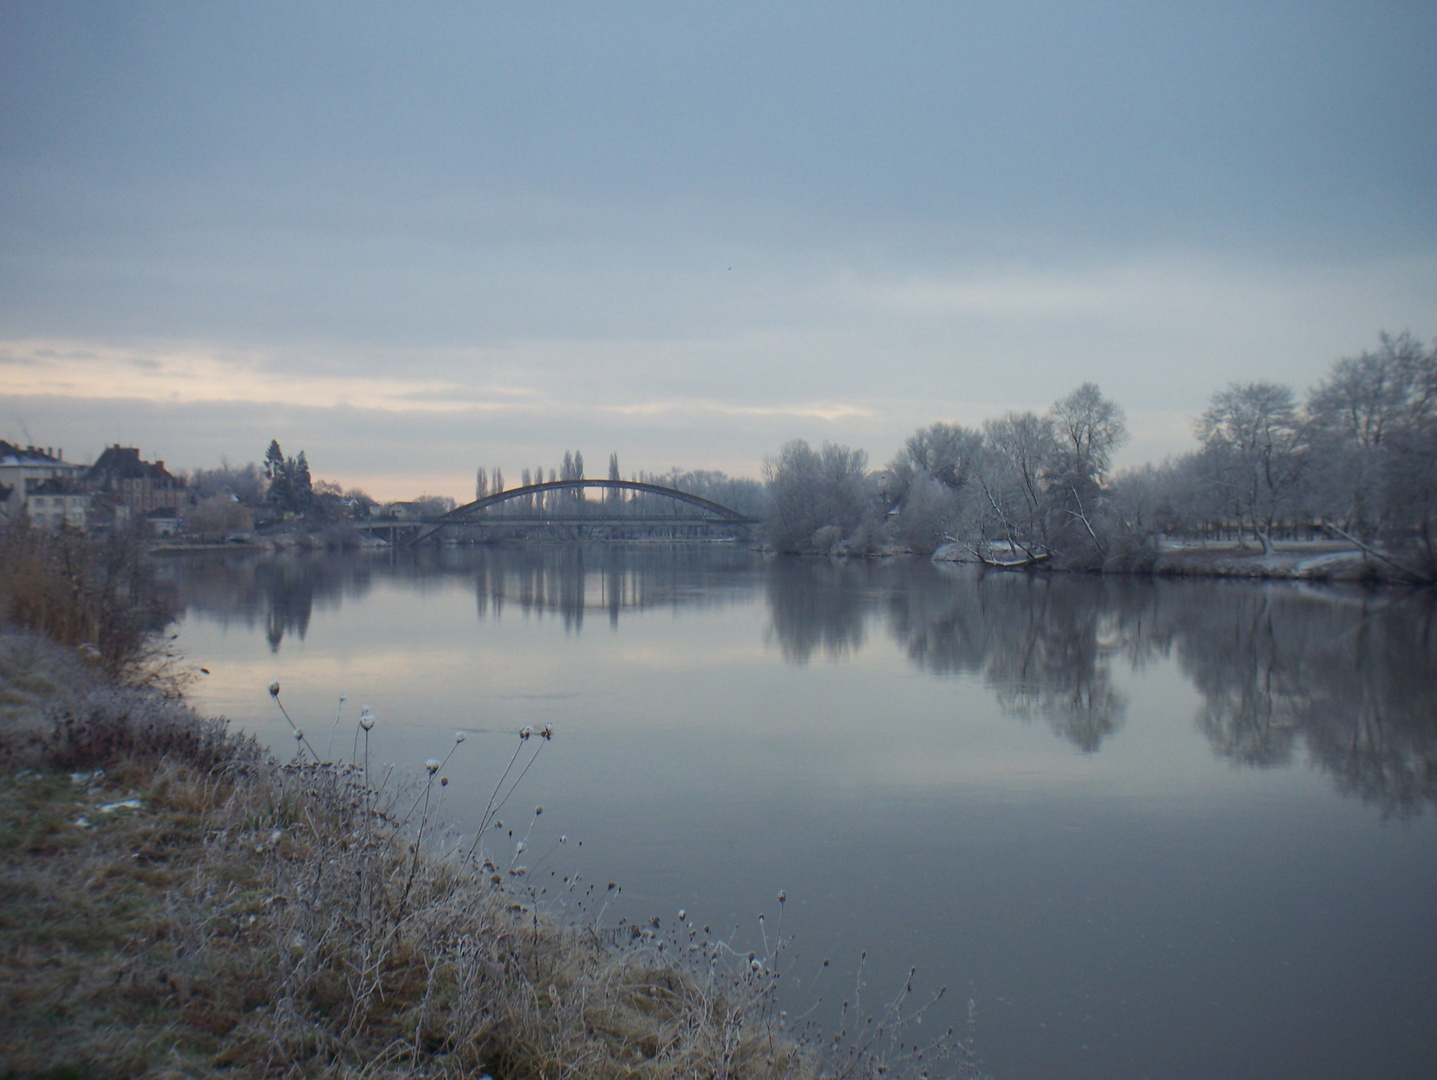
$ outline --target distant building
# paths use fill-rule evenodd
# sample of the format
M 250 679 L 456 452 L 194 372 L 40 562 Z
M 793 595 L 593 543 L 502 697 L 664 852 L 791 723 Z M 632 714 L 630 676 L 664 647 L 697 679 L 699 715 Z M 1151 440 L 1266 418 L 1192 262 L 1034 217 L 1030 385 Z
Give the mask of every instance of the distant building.
M 179 511 L 172 507 L 159 507 L 148 512 L 145 516 L 147 527 L 150 535 L 157 538 L 173 537 L 180 534 L 183 523 L 179 515 Z
M 22 499 L 26 488 L 26 481 L 56 478 L 77 478 L 86 470 L 84 465 L 63 461 L 63 449 L 45 448 L 30 446 L 22 447 L 0 439 L 0 484 L 19 492 Z
M 107 448 L 85 474 L 84 484 L 89 490 L 105 495 L 116 511 L 116 516 L 140 521 L 156 509 L 177 509 L 187 504 L 188 496 L 185 479 L 168 474 L 162 459 L 152 463 L 141 460 L 138 448 L 115 445 Z
M 63 522 L 75 523 L 76 506 L 89 501 L 83 493 L 76 494 L 68 490 L 48 489 L 41 495 L 43 502 L 31 504 L 31 494 L 37 487 L 54 481 L 62 485 L 74 485 L 85 470 L 85 465 L 63 461 L 63 451 L 48 447 L 20 446 L 0 439 L 0 523 L 15 523 L 26 513 L 35 522 L 34 513 L 42 507 L 48 524 L 57 509 Z M 85 525 L 85 513 L 82 508 L 78 513 L 77 528 Z
M 77 480 L 67 477 L 53 477 L 46 479 L 27 481 L 24 502 L 25 513 L 30 523 L 40 528 L 55 529 L 66 527 L 83 530 L 88 522 L 92 493 L 84 488 Z

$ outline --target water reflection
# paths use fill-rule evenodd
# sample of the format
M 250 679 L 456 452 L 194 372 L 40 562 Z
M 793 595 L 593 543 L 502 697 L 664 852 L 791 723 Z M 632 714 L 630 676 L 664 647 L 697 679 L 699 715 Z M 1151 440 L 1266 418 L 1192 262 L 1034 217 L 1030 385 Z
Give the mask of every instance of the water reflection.
M 277 653 L 286 635 L 294 635 L 303 641 L 316 607 L 337 606 L 346 598 L 359 600 L 373 588 L 375 560 L 355 555 L 332 554 L 324 555 L 293 554 L 259 557 L 247 554 L 211 555 L 171 559 L 160 562 L 160 575 L 174 583 L 182 608 L 225 626 L 235 623 L 251 629 L 262 624 L 271 650 Z
M 601 611 L 615 627 L 622 611 L 670 607 L 701 607 L 735 600 L 739 588 L 747 590 L 757 569 L 750 552 L 728 545 L 586 546 L 557 544 L 502 547 L 448 547 L 374 553 L 283 552 L 271 555 L 235 554 L 190 556 L 161 563 L 161 574 L 174 583 L 182 608 L 224 625 L 236 621 L 250 628 L 262 622 L 272 650 L 277 652 L 287 634 L 304 640 L 314 609 L 364 598 L 380 579 L 415 586 L 445 578 L 473 582 L 478 618 L 502 617 L 506 605 L 528 615 L 560 617 L 567 629 L 581 630 L 586 616 Z
M 1221 582 L 1171 582 L 1086 577 L 956 573 L 942 586 L 920 571 L 889 592 L 887 625 L 915 664 L 937 673 L 983 673 L 1001 703 L 1019 715 L 1040 717 L 1084 751 L 1092 752 L 1122 724 L 1126 703 L 1113 684 L 1113 661 L 1120 657 L 1131 667 L 1171 655 L 1203 698 L 1195 720 L 1216 754 L 1246 766 L 1268 768 L 1292 763 L 1300 751 L 1333 778 L 1339 790 L 1380 806 L 1389 815 L 1408 816 L 1437 801 L 1437 599 L 1429 593 L 1401 596 L 1320 592 L 1302 587 Z
M 586 614 L 603 613 L 611 627 L 617 627 L 622 612 L 663 608 L 698 607 L 734 601 L 755 569 L 751 554 L 732 545 L 589 546 L 556 544 L 442 550 L 435 566 L 428 569 L 473 577 L 478 618 L 501 617 L 506 606 L 516 606 L 524 615 L 559 616 L 567 629 L 581 632 Z
M 616 628 L 624 612 L 761 601 L 767 609 L 766 637 L 789 663 L 854 657 L 885 631 L 916 668 L 934 675 L 981 678 L 1009 714 L 1045 723 L 1084 753 L 1096 753 L 1123 729 L 1128 705 L 1119 683 L 1123 671 L 1171 659 L 1202 697 L 1195 721 L 1216 754 L 1244 767 L 1273 768 L 1307 758 L 1330 776 L 1339 790 L 1403 817 L 1437 802 L 1437 641 L 1434 597 L 1321 592 L 1297 586 L 977 572 L 912 560 L 844 561 L 762 558 L 732 545 L 534 546 L 453 548 L 380 555 L 231 556 L 180 560 L 165 565 L 187 610 L 214 621 L 261 627 L 273 651 L 291 634 L 304 638 L 316 608 L 360 601 L 382 580 L 417 589 L 448 578 L 473 589 L 478 619 L 500 619 L 508 608 L 529 616 L 556 618 L 576 634 L 596 614 Z
M 1085 753 L 1096 751 L 1105 737 L 1122 727 L 1127 701 L 1113 683 L 1110 659 L 1117 645 L 1112 632 L 1115 613 L 1104 600 L 1106 581 L 1083 576 L 1064 579 L 1011 574 L 965 575 L 915 585 L 915 589 L 895 593 L 889 603 L 889 629 L 919 665 L 934 670 L 981 670 L 1001 705 L 1016 716 L 1041 719 Z M 935 615 L 948 632 L 923 625 L 922 614 Z M 902 594 L 917 591 L 920 610 Z M 943 640 L 956 636 L 957 649 Z
M 1437 641 L 1434 637 L 1433 595 L 1331 597 L 1293 588 L 1215 589 L 1204 604 L 1188 604 L 1183 629 L 1174 641 L 1179 661 L 1205 698 L 1198 722 L 1216 752 L 1243 764 L 1266 767 L 1289 762 L 1300 744 L 1314 763 L 1332 776 L 1339 790 L 1379 805 L 1388 813 L 1406 817 L 1437 801 Z
M 1332 777 L 1339 790 L 1376 804 L 1390 815 L 1407 816 L 1437 802 L 1437 606 L 1431 593 L 1401 596 L 1319 591 L 1295 585 L 1152 580 L 1072 575 L 1019 575 L 910 563 L 851 564 L 785 559 L 771 566 L 766 585 L 772 632 L 787 659 L 802 663 L 817 653 L 836 659 L 864 648 L 870 621 L 880 618 L 914 665 L 937 675 L 981 675 L 1005 709 L 1019 717 L 1041 720 L 1084 753 L 1095 752 L 1123 726 L 1128 703 L 1116 683 L 1115 663 L 1132 668 L 1172 657 L 1203 698 L 1194 721 L 1216 754 L 1244 766 L 1267 768 L 1291 764 L 1301 752 Z
M 768 638 L 778 643 L 785 659 L 792 663 L 805 664 L 817 653 L 833 661 L 857 653 L 866 641 L 866 621 L 876 606 L 880 594 L 875 590 L 875 579 L 884 577 L 874 565 L 862 560 L 820 560 L 778 558 L 770 561 L 764 583 L 770 618 Z

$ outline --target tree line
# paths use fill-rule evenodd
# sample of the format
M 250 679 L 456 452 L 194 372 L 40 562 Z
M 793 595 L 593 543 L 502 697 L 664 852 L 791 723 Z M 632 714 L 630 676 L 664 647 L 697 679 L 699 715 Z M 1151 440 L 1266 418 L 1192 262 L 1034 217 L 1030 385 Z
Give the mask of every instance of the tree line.
M 251 462 L 239 467 L 225 462 L 216 468 L 191 470 L 185 478 L 194 505 L 186 512 L 187 525 L 194 532 L 215 538 L 252 529 L 257 519 L 297 516 L 308 520 L 332 522 L 367 516 L 378 503 L 360 488 L 343 489 L 339 484 L 312 477 L 305 452 L 286 458 L 277 440 L 271 440 L 261 465 Z
M 896 545 L 927 553 L 946 543 L 957 544 L 970 558 L 998 565 L 1136 569 L 1155 557 L 1157 539 L 1164 535 L 1196 536 L 1220 530 L 1269 554 L 1277 536 L 1339 536 L 1422 577 L 1437 572 L 1437 350 L 1409 334 L 1382 334 L 1378 348 L 1337 362 L 1302 402 L 1290 387 L 1270 382 L 1234 383 L 1214 394 L 1207 409 L 1193 421 L 1200 449 L 1176 458 L 1112 474 L 1113 455 L 1129 437 L 1123 409 L 1087 382 L 1042 412 L 1011 412 L 975 428 L 939 422 L 916 431 L 885 469 L 870 471 L 865 452 L 829 442 L 817 449 L 798 439 L 764 461 L 770 504 L 764 530 L 768 543 L 785 552 L 863 553 Z

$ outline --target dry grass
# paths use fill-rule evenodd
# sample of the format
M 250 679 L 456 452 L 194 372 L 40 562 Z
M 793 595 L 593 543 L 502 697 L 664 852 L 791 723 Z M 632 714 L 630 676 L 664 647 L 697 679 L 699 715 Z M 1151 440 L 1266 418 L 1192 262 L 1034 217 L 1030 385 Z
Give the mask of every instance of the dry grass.
M 225 1076 L 584 1078 L 796 1078 L 927 1074 L 927 1067 L 976 1076 L 966 1045 L 943 1039 L 922 1050 L 899 1042 L 906 992 L 884 1014 L 836 1041 L 805 1026 L 793 1031 L 776 1003 L 777 959 L 735 956 L 698 929 L 623 926 L 607 932 L 559 918 L 545 898 L 489 861 L 437 857 L 411 841 L 415 829 L 379 808 L 359 766 L 276 764 L 252 742 L 152 691 L 100 689 L 71 705 L 43 735 L 9 733 L 0 781 L 0 965 L 0 1076 Z M 573 876 L 564 887 L 579 894 L 593 889 Z
M 54 641 L 88 648 L 114 678 L 151 653 L 157 636 L 172 618 L 169 598 L 160 589 L 140 533 L 114 529 L 89 532 L 38 529 L 21 522 L 0 531 L 0 616 L 32 629 Z

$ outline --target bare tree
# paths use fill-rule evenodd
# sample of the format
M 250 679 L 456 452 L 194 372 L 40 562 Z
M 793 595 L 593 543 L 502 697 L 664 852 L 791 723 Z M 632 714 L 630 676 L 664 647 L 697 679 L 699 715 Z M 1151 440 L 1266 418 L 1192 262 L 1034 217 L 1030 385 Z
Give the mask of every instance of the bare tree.
M 903 488 L 920 476 L 928 476 L 952 489 L 959 489 L 967 482 L 981 457 L 983 436 L 980 432 L 957 425 L 939 422 L 914 432 L 888 468 Z
M 253 530 L 253 515 L 250 509 L 241 503 L 237 497 L 232 495 L 217 494 L 203 500 L 186 515 L 186 525 L 189 531 L 207 540 L 222 540 L 231 533 L 243 533 Z
M 1414 475 L 1410 455 L 1423 441 L 1422 433 L 1437 408 L 1437 345 L 1429 351 L 1408 332 L 1393 337 L 1383 332 L 1378 350 L 1337 361 L 1327 379 L 1310 393 L 1308 402 L 1309 436 L 1313 450 L 1313 486 L 1322 513 L 1368 542 L 1412 520 L 1414 501 L 1420 503 L 1430 480 L 1419 467 Z
M 778 550 L 790 552 L 828 550 L 838 541 L 851 535 L 872 508 L 866 483 L 867 453 L 827 442 L 816 452 L 802 439 L 788 442 L 776 456 L 764 458 L 764 472 L 770 495 L 770 512 L 763 528 L 767 538 Z
M 983 437 L 980 432 L 957 425 L 939 422 L 913 433 L 888 467 L 882 491 L 885 506 L 899 506 L 898 526 L 905 541 L 917 551 L 932 551 L 956 530 L 966 487 L 978 468 L 983 452 Z
M 1079 549 L 1088 549 L 1097 562 L 1107 558 L 1106 525 L 1102 518 L 1106 511 L 1103 487 L 1115 451 L 1128 438 L 1123 409 L 1103 397 L 1096 383 L 1086 383 L 1054 404 L 1048 415 L 1054 438 L 1053 458 L 1045 476 L 1050 507 L 1050 542 L 1072 559 Z
M 1204 443 L 1208 481 L 1228 497 L 1241 522 L 1247 522 L 1266 554 L 1272 552 L 1271 529 L 1283 513 L 1292 509 L 1304 467 L 1302 429 L 1291 388 L 1263 381 L 1242 385 L 1234 383 L 1217 394 L 1195 425 L 1196 436 Z
M 259 466 L 252 462 L 242 467 L 231 466 L 227 461 L 223 461 L 218 469 L 193 469 L 188 478 L 188 487 L 193 497 L 199 502 L 215 496 L 234 496 L 242 504 L 253 507 L 261 506 L 265 496 L 266 478 Z
M 1085 481 L 1101 482 L 1111 468 L 1113 453 L 1128 439 L 1124 411 L 1115 403 L 1103 397 L 1097 384 L 1089 382 L 1083 384 L 1066 397 L 1055 403 L 1049 413 L 1056 449 L 1055 471 L 1072 480 L 1080 478 Z
M 1052 554 L 1048 544 L 1045 476 L 1055 459 L 1056 445 L 1051 421 L 1029 412 L 1008 414 L 1001 419 L 987 421 L 984 426 L 984 453 L 979 475 L 982 499 L 975 516 L 976 535 L 970 539 L 969 548 L 978 558 L 1007 565 L 1026 565 L 1046 561 Z M 997 542 L 1009 551 L 1004 558 L 993 559 L 988 551 Z

